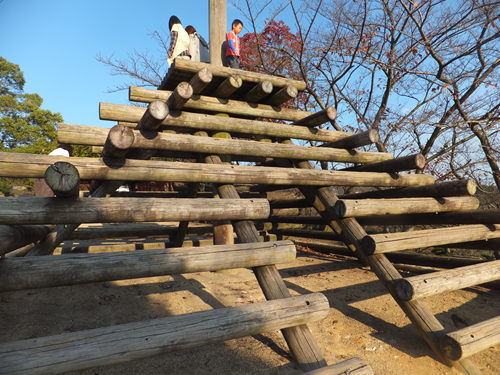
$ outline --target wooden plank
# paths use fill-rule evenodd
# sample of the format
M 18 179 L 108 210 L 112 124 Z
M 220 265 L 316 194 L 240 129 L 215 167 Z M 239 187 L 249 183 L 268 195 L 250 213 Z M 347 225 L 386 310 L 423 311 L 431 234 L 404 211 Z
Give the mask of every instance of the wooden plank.
M 449 291 L 456 290 L 493 281 L 500 279 L 500 260 L 458 268 L 452 270 L 442 271 L 426 275 L 420 275 L 394 281 L 396 291 L 401 299 L 405 301 L 413 300 L 422 298 Z
M 458 226 L 456 227 L 432 229 L 408 232 L 383 234 L 366 235 L 362 240 L 364 251 L 368 254 L 380 254 L 384 253 L 423 247 L 447 245 L 455 243 L 500 238 L 500 224 L 491 224 L 487 225 L 479 224 L 477 225 Z
M 330 365 L 319 369 L 303 373 L 303 375 L 373 375 L 374 372 L 370 365 L 364 360 L 360 358 L 354 357 L 335 364 Z
M 94 254 L 63 254 L 56 256 L 38 258 L 34 260 L 30 258 L 18 258 L 6 259 L 0 263 L 0 292 L 31 289 L 129 279 L 214 271 L 228 269 L 253 267 L 274 264 L 289 263 L 295 259 L 295 245 L 289 241 L 242 244 L 222 245 L 199 247 L 180 247 L 176 248 Z
M 365 172 L 345 172 L 330 170 L 312 170 L 289 169 L 274 167 L 262 167 L 227 165 L 210 165 L 195 163 L 188 163 L 127 159 L 125 161 L 114 159 L 104 161 L 97 158 L 79 158 L 73 157 L 70 162 L 78 169 L 81 179 L 113 180 L 122 181 L 155 181 L 196 182 L 230 184 L 248 184 L 328 186 L 416 186 L 429 184 L 434 181 L 432 175 L 416 174 L 404 174 L 398 175 L 385 173 Z M 48 166 L 56 161 L 64 161 L 64 157 L 32 154 L 19 154 L 0 152 L 0 177 L 15 177 L 38 178 L 43 177 L 45 171 Z
M 23 197 L 8 197 L 2 200 L 2 209 L 0 213 L 0 224 L 64 224 L 119 222 L 147 222 L 170 221 L 223 220 L 241 220 L 264 219 L 268 217 L 270 213 L 269 203 L 266 199 L 232 200 L 222 200 L 202 198 L 196 199 L 127 198 L 90 199 L 86 198 L 74 198 L 69 204 L 67 199 Z
M 230 307 L 119 325 L 20 341 L 0 344 L 0 374 L 53 374 L 125 362 L 177 350 L 185 350 L 195 347 L 293 326 L 323 319 L 329 314 L 329 304 L 327 298 L 320 293 L 263 302 L 242 306 Z
M 500 317 L 496 317 L 459 330 L 448 334 L 440 339 L 440 346 L 447 357 L 453 360 L 457 360 L 465 358 L 496 345 L 500 343 Z
M 440 212 L 468 210 L 475 210 L 479 205 L 479 200 L 474 197 L 467 196 L 463 197 L 431 198 L 407 198 L 385 199 L 340 200 L 335 203 L 334 210 L 339 217 L 360 217 L 372 215 L 387 215 L 406 214 L 427 213 L 431 212 L 435 213 Z

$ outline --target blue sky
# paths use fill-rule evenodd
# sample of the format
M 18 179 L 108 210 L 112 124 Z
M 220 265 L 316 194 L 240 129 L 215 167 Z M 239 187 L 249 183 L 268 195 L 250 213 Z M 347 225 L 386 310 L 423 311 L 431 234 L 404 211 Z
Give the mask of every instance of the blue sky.
M 123 0 L 2 0 L 0 4 L 0 55 L 9 61 L 20 66 L 26 80 L 25 93 L 38 93 L 44 100 L 42 108 L 61 113 L 65 123 L 105 127 L 112 127 L 115 122 L 101 121 L 98 114 L 99 102 L 128 104 L 128 92 L 106 93 L 108 88 L 128 81 L 127 77 L 109 75 L 109 68 L 94 58 L 99 53 L 106 57 L 114 53 L 114 57 L 124 59 L 134 51 L 156 53 L 159 45 L 148 35 L 148 31 L 168 31 L 168 21 L 171 15 L 177 15 L 185 27 L 191 23 L 208 42 L 208 0 L 175 1 L 169 0 L 149 0 L 145 1 Z M 229 25 L 234 18 L 241 18 L 241 13 L 227 4 L 227 17 Z

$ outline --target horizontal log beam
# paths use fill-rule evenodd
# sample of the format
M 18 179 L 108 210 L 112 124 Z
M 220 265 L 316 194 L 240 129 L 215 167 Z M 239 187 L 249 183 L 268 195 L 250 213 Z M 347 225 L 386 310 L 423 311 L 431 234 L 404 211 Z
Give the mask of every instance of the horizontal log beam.
M 385 199 L 340 200 L 335 203 L 334 210 L 339 217 L 360 217 L 372 215 L 381 215 L 410 214 L 436 212 L 456 211 L 465 210 L 475 210 L 479 205 L 479 200 L 474 197 L 466 196 L 464 197 L 430 198 L 407 198 Z
M 452 270 L 436 272 L 431 274 L 425 275 L 415 276 L 403 279 L 394 280 L 396 291 L 403 300 L 408 301 L 422 298 L 445 292 L 461 289 L 493 281 L 500 279 L 500 260 L 458 268 Z
M 371 164 L 367 164 L 363 165 L 346 168 L 342 169 L 348 171 L 360 171 L 383 172 L 398 172 L 411 170 L 416 169 L 422 169 L 425 167 L 426 161 L 425 157 L 421 154 L 415 154 L 417 155 L 412 155 L 393 159 Z
M 7 259 L 0 263 L 0 292 L 42 288 L 129 279 L 214 271 L 228 269 L 252 267 L 293 262 L 295 258 L 295 245 L 290 241 L 280 241 L 245 244 L 208 246 L 188 248 L 184 247 L 165 249 L 130 251 L 114 253 L 90 254 L 62 254 L 56 257 L 40 257 L 34 261 L 30 258 L 17 258 Z
M 385 234 L 377 234 L 366 236 L 362 239 L 363 249 L 369 255 L 424 247 L 446 245 L 455 243 L 500 238 L 500 224 L 479 225 L 472 225 L 416 231 L 408 232 Z
M 321 145 L 318 147 L 324 147 L 339 148 L 352 149 L 369 145 L 380 141 L 380 139 L 378 131 L 374 129 L 369 130 L 358 134 L 355 134 L 337 141 L 329 142 Z
M 263 142 L 232 139 L 196 137 L 188 135 L 157 133 L 144 131 L 130 130 L 133 134 L 131 148 L 167 151 L 202 153 L 212 154 L 246 156 L 266 158 L 282 158 L 301 159 L 353 163 L 369 163 L 394 158 L 390 153 L 354 151 L 339 149 L 333 149 Z M 104 128 L 76 125 L 58 124 L 58 139 L 68 141 L 72 144 L 102 145 L 106 140 L 105 135 L 109 130 Z
M 335 120 L 337 116 L 337 110 L 333 107 L 328 107 L 320 111 L 312 114 L 302 119 L 293 122 L 293 125 L 315 127 L 331 121 Z
M 116 159 L 105 160 L 98 158 L 74 158 L 70 161 L 78 169 L 81 179 L 113 180 L 120 181 L 153 181 L 196 182 L 230 184 L 254 184 L 328 186 L 340 185 L 363 186 L 411 186 L 426 185 L 433 182 L 433 176 L 420 174 L 404 174 L 400 175 L 368 172 L 343 172 L 331 170 L 302 170 L 290 168 L 263 168 L 249 166 L 219 165 L 128 159 L 124 161 Z M 43 177 L 45 171 L 48 166 L 56 161 L 64 161 L 64 157 L 32 154 L 20 154 L 0 152 L 0 177 L 14 177 L 37 178 Z
M 214 97 L 199 95 L 194 95 L 184 104 L 184 110 L 197 111 L 214 114 L 219 113 L 226 113 L 238 117 L 258 118 L 259 117 L 275 119 L 281 119 L 285 121 L 296 121 L 308 116 L 312 112 L 294 110 L 266 104 L 258 104 L 245 102 L 237 100 L 224 99 L 219 96 Z M 153 90 L 132 86 L 129 87 L 129 100 L 137 102 L 149 103 L 155 100 L 167 101 L 173 91 L 163 90 Z
M 100 199 L 76 198 L 70 202 L 64 199 L 23 197 L 19 198 L 7 197 L 2 202 L 2 209 L 0 213 L 0 224 L 67 224 L 90 223 L 131 222 L 186 221 L 209 220 L 254 220 L 267 218 L 270 213 L 269 203 L 266 199 L 224 200 L 200 198 L 196 199 L 168 199 L 146 198 L 116 198 Z
M 372 191 L 361 193 L 338 195 L 340 199 L 360 199 L 371 198 L 375 199 L 382 198 L 399 198 L 436 197 L 459 196 L 475 195 L 477 186 L 474 181 L 469 179 L 470 180 L 462 180 L 442 182 L 424 186 L 393 189 L 379 190 Z
M 328 130 L 318 129 L 311 127 L 281 124 L 276 124 L 269 122 L 216 116 L 186 112 L 170 111 L 169 115 L 165 118 L 161 125 L 173 128 L 191 129 L 194 132 L 199 130 L 210 131 L 223 131 L 231 133 L 268 136 L 273 137 L 300 139 L 328 142 L 344 138 L 353 134 L 351 133 Z M 118 121 L 137 123 L 145 112 L 145 108 L 130 106 L 106 103 L 101 102 L 99 113 L 101 120 Z
M 0 225 L 0 255 L 3 255 L 12 251 L 40 240 L 46 236 L 55 226 L 51 225 L 36 225 L 22 226 Z
M 447 357 L 453 360 L 457 360 L 468 357 L 479 352 L 487 349 L 500 343 L 500 317 L 496 317 L 491 319 L 487 320 L 445 335 L 440 340 L 440 346 Z
M 176 350 L 184 350 L 200 346 L 274 330 L 323 319 L 328 315 L 330 309 L 327 298 L 318 292 L 306 295 L 234 307 L 230 307 L 119 325 L 59 335 L 0 344 L 0 374 L 53 374 L 130 361 Z

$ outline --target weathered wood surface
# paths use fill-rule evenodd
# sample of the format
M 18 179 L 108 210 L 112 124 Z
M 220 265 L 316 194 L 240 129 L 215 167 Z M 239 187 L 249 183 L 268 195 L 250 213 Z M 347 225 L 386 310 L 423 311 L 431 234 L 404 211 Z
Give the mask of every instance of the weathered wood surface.
M 277 124 L 269 122 L 243 119 L 231 117 L 232 118 L 219 117 L 205 114 L 173 111 L 170 111 L 169 115 L 162 121 L 162 126 L 172 128 L 191 129 L 193 132 L 201 130 L 208 131 L 226 131 L 230 133 L 256 135 L 260 135 L 272 137 L 290 137 L 296 139 L 301 139 L 328 142 L 344 138 L 353 134 L 352 133 L 342 132 L 295 125 Z M 141 107 L 113 104 L 100 102 L 100 120 L 121 121 L 136 123 L 140 120 L 146 110 Z
M 296 98 L 298 94 L 298 92 L 297 88 L 289 85 L 287 85 L 269 98 L 266 98 L 264 101 L 266 104 L 274 106 L 278 106 Z
M 446 356 L 452 360 L 457 360 L 468 357 L 472 355 L 496 345 L 500 343 L 500 317 L 496 317 L 473 325 L 448 334 L 440 339 L 440 345 Z
M 385 173 L 365 172 L 345 172 L 330 170 L 312 170 L 289 169 L 274 167 L 262 168 L 250 166 L 220 165 L 127 159 L 123 161 L 118 159 L 79 158 L 75 157 L 71 159 L 73 165 L 78 169 L 81 179 L 113 180 L 120 181 L 154 181 L 195 182 L 233 184 L 255 184 L 332 186 L 336 185 L 369 186 L 411 186 L 428 185 L 434 181 L 432 175 L 416 174 L 406 174 L 398 175 Z M 38 178 L 43 177 L 45 171 L 48 166 L 56 161 L 63 161 L 63 157 L 43 155 L 6 153 L 0 152 L 0 177 L 15 177 Z
M 458 268 L 451 270 L 437 272 L 427 275 L 420 275 L 394 281 L 396 291 L 401 298 L 406 301 L 422 298 L 449 291 L 456 290 L 500 279 L 500 260 Z
M 273 143 L 232 139 L 195 137 L 188 135 L 157 133 L 144 131 L 130 130 L 133 135 L 133 142 L 130 146 L 131 148 L 200 153 L 260 157 L 272 157 L 329 161 L 352 163 L 372 163 L 393 158 L 392 154 L 377 152 L 352 151 L 341 149 L 335 149 Z M 62 124 L 58 129 L 58 137 L 74 144 L 82 144 L 102 145 L 107 128 L 88 127 L 79 125 L 70 125 Z M 92 137 L 87 136 L 92 132 Z
M 344 242 L 353 252 L 363 264 L 368 264 L 415 326 L 425 340 L 433 350 L 446 364 L 455 366 L 465 374 L 479 375 L 481 371 L 468 359 L 457 362 L 450 362 L 442 353 L 439 347 L 439 338 L 447 332 L 424 303 L 417 301 L 402 301 L 393 288 L 391 281 L 402 277 L 383 253 L 367 257 L 362 240 L 367 234 L 354 218 L 340 219 L 332 209 L 338 199 L 330 188 L 318 187 L 300 187 L 301 192 L 311 203 L 329 226 L 342 237 Z M 308 162 L 304 161 L 295 164 L 297 168 L 310 169 L 314 167 Z
M 342 170 L 357 171 L 387 172 L 398 172 L 411 170 L 416 169 L 422 169 L 425 167 L 426 161 L 425 157 L 421 154 L 415 154 L 417 155 L 412 155 L 393 159 L 375 163 L 345 168 Z
M 0 255 L 3 255 L 17 249 L 44 238 L 55 226 L 51 225 L 36 225 L 22 226 L 0 225 Z
M 362 240 L 364 251 L 368 254 L 379 254 L 389 252 L 433 246 L 450 245 L 454 243 L 500 238 L 500 224 L 491 224 L 487 225 L 480 224 L 476 225 L 468 225 L 446 228 L 432 229 L 398 233 L 366 235 Z
M 156 100 L 152 102 L 148 105 L 147 109 L 141 108 L 139 116 L 136 117 L 133 122 L 137 122 L 137 129 L 152 130 L 156 130 L 163 122 L 167 118 L 169 114 L 169 110 L 168 106 L 164 102 Z
M 267 104 L 259 104 L 244 102 L 238 100 L 222 99 L 225 96 L 221 93 L 215 97 L 197 95 L 193 95 L 189 101 L 183 106 L 185 110 L 205 112 L 214 114 L 217 113 L 226 113 L 236 117 L 256 118 L 261 117 L 265 118 L 280 119 L 286 121 L 294 121 L 299 120 L 312 114 L 312 112 L 294 110 L 273 105 Z M 149 103 L 155 100 L 167 101 L 172 92 L 167 90 L 152 90 L 139 87 L 129 86 L 129 100 L 137 102 Z
M 235 200 L 197 199 L 169 199 L 147 198 L 112 198 L 104 199 L 76 198 L 69 203 L 66 199 L 22 197 L 22 198 L 7 197 L 2 200 L 2 209 L 0 213 L 0 224 L 61 224 L 123 222 L 191 221 L 202 220 L 251 220 L 267 218 L 270 213 L 269 202 L 265 199 Z
M 213 271 L 228 269 L 252 267 L 293 262 L 295 258 L 295 245 L 290 241 L 278 241 L 231 245 L 221 245 L 189 248 L 185 247 L 166 249 L 147 250 L 97 254 L 62 254 L 56 257 L 24 258 L 6 259 L 0 263 L 0 292 L 41 288 L 128 279 Z
M 189 83 L 193 91 L 193 94 L 197 94 L 201 93 L 206 86 L 210 83 L 213 78 L 213 76 L 211 72 L 208 68 L 205 67 L 196 73 L 193 77 Z M 130 94 L 130 88 L 129 90 L 129 96 Z M 168 99 L 166 97 L 165 101 Z M 184 103 L 184 107 L 186 106 Z
M 374 129 L 369 130 L 358 134 L 355 134 L 349 137 L 339 140 L 322 144 L 318 147 L 326 147 L 337 148 L 352 149 L 369 145 L 380 141 L 380 139 L 378 131 Z
M 227 9 L 226 0 L 211 0 L 209 3 L 209 46 L 210 44 L 209 54 L 210 66 L 218 66 L 222 67 L 224 65 L 225 51 L 222 47 L 226 39 L 227 17 Z M 195 6 L 193 3 L 191 6 Z M 194 8 L 192 11 L 196 11 Z
M 176 350 L 181 350 L 293 326 L 323 319 L 329 314 L 329 304 L 327 298 L 319 292 L 307 295 L 281 299 L 234 307 L 230 307 L 119 325 L 20 341 L 0 344 L 0 374 L 53 374 L 125 362 Z
M 235 91 L 241 87 L 243 82 L 240 76 L 233 74 L 224 80 L 213 92 L 211 96 L 215 98 L 221 98 L 226 99 L 230 97 Z
M 301 375 L 374 375 L 374 372 L 370 365 L 364 360 L 360 358 L 354 357 L 335 364 L 330 365 L 322 368 L 304 373 Z
M 184 104 L 192 97 L 193 93 L 193 89 L 188 82 L 180 82 L 169 97 L 165 102 L 169 110 L 175 110 L 177 111 L 183 108 Z
M 70 197 L 77 197 L 79 193 L 80 181 L 78 170 L 69 162 L 57 162 L 47 168 L 45 174 L 45 181 L 57 197 L 67 198 Z
M 340 200 L 335 203 L 334 210 L 339 217 L 359 217 L 373 215 L 417 214 L 418 213 L 441 212 L 467 210 L 475 210 L 479 205 L 479 200 L 474 197 L 467 196 L 463 197 L 431 198 L 407 198 L 385 199 Z
M 102 150 L 101 155 L 102 157 L 121 158 L 125 157 L 126 154 L 132 145 L 134 141 L 134 134 L 131 128 L 119 124 L 112 127 L 109 131 Z M 75 143 L 70 143 L 71 144 L 77 144 Z
M 261 81 L 245 94 L 243 96 L 240 101 L 244 101 L 254 103 L 258 103 L 262 99 L 272 93 L 273 89 L 273 85 L 270 81 L 266 79 Z
M 337 115 L 337 110 L 333 107 L 328 107 L 323 110 L 312 114 L 302 119 L 295 121 L 293 125 L 303 126 L 314 127 L 321 125 L 324 123 L 335 120 Z
M 340 199 L 360 199 L 371 198 L 375 199 L 384 198 L 399 198 L 436 197 L 459 196 L 475 195 L 477 186 L 474 180 L 467 180 L 447 181 L 424 186 L 393 189 L 379 190 L 372 191 L 361 193 L 338 195 Z

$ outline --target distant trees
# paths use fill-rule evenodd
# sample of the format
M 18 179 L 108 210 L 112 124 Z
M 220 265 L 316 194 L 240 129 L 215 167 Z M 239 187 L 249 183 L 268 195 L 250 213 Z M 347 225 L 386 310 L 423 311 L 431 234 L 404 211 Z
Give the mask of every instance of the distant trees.
M 56 147 L 55 142 L 57 138 L 56 124 L 63 121 L 61 114 L 41 109 L 43 99 L 37 94 L 30 94 L 24 93 L 24 89 L 25 81 L 23 73 L 19 66 L 8 61 L 4 58 L 0 56 L 0 151 L 11 151 L 29 153 L 41 153 L 43 148 L 48 149 Z

